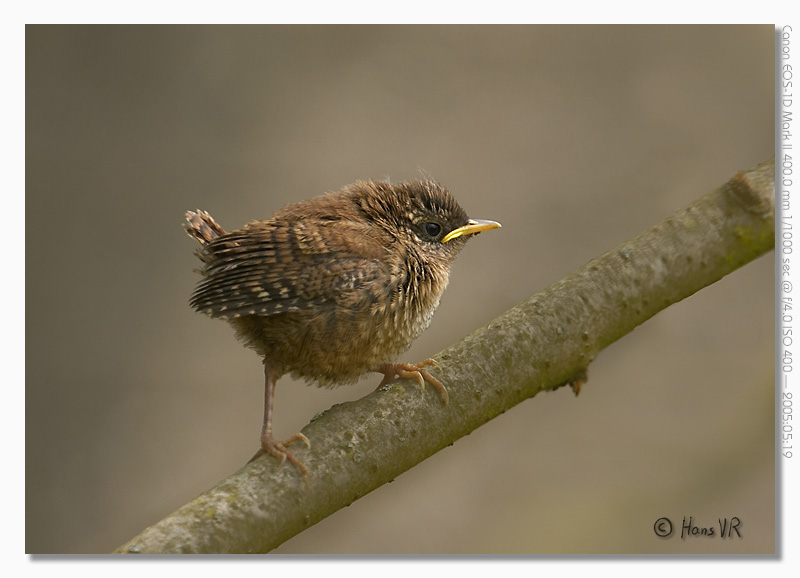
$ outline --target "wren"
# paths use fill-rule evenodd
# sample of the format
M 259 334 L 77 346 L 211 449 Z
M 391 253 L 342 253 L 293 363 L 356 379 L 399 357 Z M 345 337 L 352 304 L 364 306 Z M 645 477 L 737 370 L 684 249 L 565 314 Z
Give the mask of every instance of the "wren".
M 498 222 L 470 219 L 446 188 L 428 179 L 394 183 L 368 180 L 355 182 L 338 191 L 286 206 L 267 220 L 250 222 L 242 228 L 227 234 L 206 211 L 187 212 L 184 229 L 203 246 L 195 252 L 203 263 L 199 273 L 203 276 L 189 302 L 195 310 L 229 322 L 242 342 L 263 357 L 265 377 L 265 407 L 260 449 L 250 461 L 266 453 L 293 464 L 308 478 L 307 469 L 288 448 L 293 442 L 311 443 L 301 432 L 279 442 L 272 435 L 273 400 L 277 380 L 286 373 L 326 388 L 354 382 L 368 371 L 384 374 L 379 388 L 397 378 L 415 378 L 424 389 L 425 380 L 437 389 L 447 404 L 447 389 L 424 368 L 437 364 L 431 358 L 416 364 L 398 363 L 394 361 L 429 324 L 447 285 L 452 264 L 470 236 L 501 226 Z

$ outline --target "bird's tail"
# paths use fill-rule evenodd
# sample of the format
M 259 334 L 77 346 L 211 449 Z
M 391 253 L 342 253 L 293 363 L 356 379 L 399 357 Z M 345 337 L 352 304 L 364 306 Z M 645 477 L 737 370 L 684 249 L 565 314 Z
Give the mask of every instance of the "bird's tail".
M 203 245 L 205 245 L 226 233 L 206 211 L 199 210 L 195 211 L 187 211 L 186 216 L 186 221 L 183 226 L 189 236 L 194 238 Z

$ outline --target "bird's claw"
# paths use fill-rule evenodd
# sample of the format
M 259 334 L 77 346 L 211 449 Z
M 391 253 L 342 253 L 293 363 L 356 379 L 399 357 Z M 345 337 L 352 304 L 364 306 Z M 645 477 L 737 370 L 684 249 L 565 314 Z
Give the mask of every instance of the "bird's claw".
M 310 479 L 307 468 L 286 448 L 293 443 L 300 441 L 304 443 L 310 450 L 311 444 L 307 437 L 301 433 L 297 433 L 283 441 L 278 441 L 270 437 L 262 438 L 262 446 L 249 461 L 248 464 L 267 453 L 275 457 L 280 459 L 279 471 L 287 460 L 301 471 L 307 480 Z
M 377 371 L 383 373 L 384 377 L 377 389 L 379 389 L 398 378 L 403 379 L 415 379 L 419 384 L 421 389 L 424 391 L 426 381 L 433 385 L 443 398 L 445 405 L 449 403 L 449 396 L 447 391 L 443 384 L 423 368 L 429 366 L 442 367 L 434 359 L 430 358 L 416 364 L 403 363 L 395 364 L 386 364 Z

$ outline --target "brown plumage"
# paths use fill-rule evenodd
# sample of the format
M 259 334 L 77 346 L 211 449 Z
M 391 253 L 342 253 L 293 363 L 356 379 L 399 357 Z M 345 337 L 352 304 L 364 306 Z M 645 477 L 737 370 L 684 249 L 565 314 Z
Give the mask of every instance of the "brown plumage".
M 203 245 L 196 253 L 203 262 L 202 278 L 189 302 L 196 310 L 230 322 L 242 342 L 263 357 L 266 381 L 265 411 L 261 448 L 253 460 L 266 452 L 296 465 L 307 476 L 307 470 L 286 447 L 295 441 L 309 442 L 301 433 L 279 443 L 271 435 L 272 400 L 277 379 L 285 373 L 325 387 L 353 382 L 369 371 L 385 374 L 381 386 L 399 376 L 433 384 L 447 401 L 447 390 L 423 368 L 436 363 L 429 359 L 417 365 L 392 363 L 429 324 L 447 283 L 452 263 L 469 236 L 501 225 L 492 221 L 471 221 L 449 192 L 434 181 L 414 181 L 398 183 L 359 181 L 336 192 L 286 206 L 267 220 L 251 222 L 241 229 L 227 234 L 205 211 L 187 212 L 185 230 Z

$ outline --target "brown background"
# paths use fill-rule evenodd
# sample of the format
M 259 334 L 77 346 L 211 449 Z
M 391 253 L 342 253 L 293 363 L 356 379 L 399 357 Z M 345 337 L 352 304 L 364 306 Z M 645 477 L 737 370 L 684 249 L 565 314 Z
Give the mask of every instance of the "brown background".
M 406 356 L 409 361 L 428 357 L 530 295 L 773 153 L 773 30 L 772 26 L 610 27 L 50 27 L 27 27 L 26 40 L 26 551 L 106 553 L 240 467 L 257 448 L 263 394 L 260 360 L 236 343 L 228 326 L 192 312 L 186 302 L 196 280 L 194 244 L 179 227 L 185 209 L 207 208 L 226 229 L 269 215 L 286 203 L 338 188 L 358 178 L 412 179 L 424 171 L 448 186 L 473 217 L 499 220 L 504 227 L 475 239 L 462 253 L 434 322 Z M 771 253 L 659 315 L 601 354 L 590 369 L 590 380 L 577 400 L 567 389 L 535 397 L 282 546 L 281 553 L 768 553 L 774 550 L 773 257 Z M 354 386 L 326 392 L 283 379 L 278 387 L 276 434 L 289 435 L 334 403 L 360 397 L 375 388 L 379 375 Z M 655 537 L 652 524 L 662 516 L 704 527 L 738 515 L 743 539 Z

